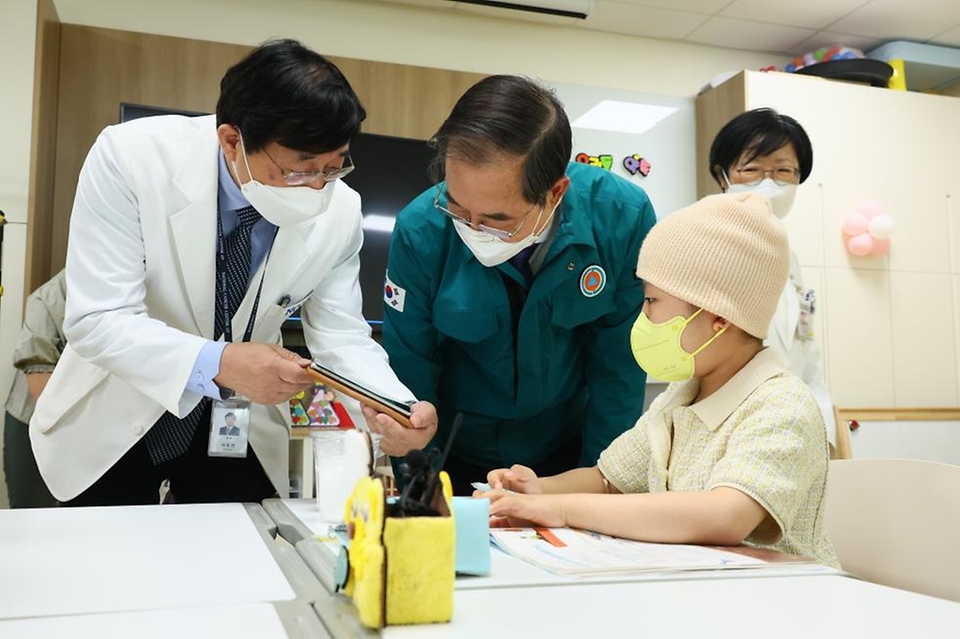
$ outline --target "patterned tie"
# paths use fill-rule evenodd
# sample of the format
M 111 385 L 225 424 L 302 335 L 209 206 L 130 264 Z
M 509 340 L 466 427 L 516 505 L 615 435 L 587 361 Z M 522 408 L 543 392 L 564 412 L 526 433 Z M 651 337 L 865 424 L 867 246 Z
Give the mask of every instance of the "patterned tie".
M 251 234 L 254 224 L 261 219 L 260 215 L 252 206 L 237 211 L 240 221 L 238 227 L 228 236 L 224 240 L 224 249 L 226 265 L 227 297 L 231 317 L 235 314 L 247 291 L 250 276 L 251 254 Z M 223 324 L 224 314 L 221 301 L 222 297 L 219 293 L 216 297 L 214 341 L 218 339 L 223 333 L 225 328 Z M 233 339 L 239 342 L 243 335 L 232 335 Z
M 245 295 L 248 284 L 251 259 L 251 234 L 254 224 L 262 218 L 252 206 L 238 211 L 239 225 L 223 241 L 227 286 L 227 300 L 231 317 L 236 311 Z M 187 451 L 209 401 L 205 396 L 188 415 L 181 419 L 166 411 L 144 438 L 150 458 L 155 465 L 174 459 Z M 220 276 L 218 269 L 216 280 L 214 341 L 224 333 L 224 317 L 219 286 Z M 235 340 L 244 336 L 233 335 Z

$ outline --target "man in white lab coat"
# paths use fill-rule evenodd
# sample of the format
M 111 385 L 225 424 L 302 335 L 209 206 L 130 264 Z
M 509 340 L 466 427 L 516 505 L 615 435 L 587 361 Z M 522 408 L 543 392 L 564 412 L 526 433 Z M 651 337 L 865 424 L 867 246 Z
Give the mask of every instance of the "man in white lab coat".
M 82 168 L 72 215 L 67 261 L 68 295 L 64 330 L 69 342 L 31 420 L 31 439 L 42 475 L 56 499 L 74 505 L 158 503 L 158 486 L 167 479 L 175 502 L 255 501 L 288 491 L 288 431 L 290 416 L 286 400 L 313 383 L 304 370 L 310 362 L 279 346 L 281 323 L 299 307 L 309 353 L 323 364 L 401 401 L 415 400 L 394 375 L 361 314 L 358 255 L 362 240 L 360 197 L 339 179 L 353 169 L 348 148 L 366 113 L 341 72 L 325 58 L 291 40 L 269 42 L 226 72 L 215 117 L 166 116 L 142 119 L 103 130 Z M 236 413 L 237 423 L 249 428 L 249 450 L 215 450 L 214 404 Z M 417 428 L 436 429 L 436 411 L 428 402 L 415 403 L 412 421 Z

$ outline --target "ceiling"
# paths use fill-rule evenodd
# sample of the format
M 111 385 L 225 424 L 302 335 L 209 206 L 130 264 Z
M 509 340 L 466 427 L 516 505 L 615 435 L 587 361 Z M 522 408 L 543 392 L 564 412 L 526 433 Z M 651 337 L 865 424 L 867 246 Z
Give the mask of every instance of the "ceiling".
M 840 44 L 868 51 L 887 41 L 902 40 L 956 47 L 960 47 L 960 0 L 913 0 L 908 3 L 901 0 L 796 0 L 792 1 L 750 0 L 595 0 L 595 8 L 587 19 L 561 18 L 516 11 L 480 8 L 447 0 L 381 0 L 390 2 L 457 11 L 467 10 L 508 18 L 565 25 L 575 28 L 762 52 L 800 54 L 825 46 Z

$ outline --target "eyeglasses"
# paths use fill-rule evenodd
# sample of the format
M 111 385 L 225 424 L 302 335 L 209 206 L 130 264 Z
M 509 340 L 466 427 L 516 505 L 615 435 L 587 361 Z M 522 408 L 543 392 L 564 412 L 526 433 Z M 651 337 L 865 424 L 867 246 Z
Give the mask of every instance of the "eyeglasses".
M 769 174 L 775 183 L 781 186 L 786 186 L 798 183 L 800 172 L 799 168 L 788 166 L 783 166 L 772 169 L 766 169 L 756 166 L 747 165 L 746 167 L 734 169 L 740 179 L 740 183 L 750 186 L 755 186 L 761 183 L 764 178 Z
M 264 148 L 263 152 L 275 165 L 279 169 L 286 184 L 290 186 L 298 186 L 310 184 L 319 178 L 323 178 L 325 182 L 331 182 L 343 178 L 355 169 L 351 156 L 349 154 L 345 155 L 343 165 L 339 168 L 313 172 L 297 172 L 286 169 L 277 162 Z
M 512 232 L 487 226 L 483 224 L 477 224 L 477 228 L 484 233 L 503 240 L 509 239 L 516 235 L 521 230 L 530 214 L 536 209 L 537 205 L 535 203 L 528 212 L 523 215 L 517 228 Z M 455 213 L 440 203 L 440 198 L 445 186 L 442 182 L 438 187 L 433 202 L 434 207 L 439 211 L 457 223 L 463 224 L 472 228 L 473 224 L 465 218 Z M 538 219 L 543 213 L 546 204 L 540 206 L 540 212 Z

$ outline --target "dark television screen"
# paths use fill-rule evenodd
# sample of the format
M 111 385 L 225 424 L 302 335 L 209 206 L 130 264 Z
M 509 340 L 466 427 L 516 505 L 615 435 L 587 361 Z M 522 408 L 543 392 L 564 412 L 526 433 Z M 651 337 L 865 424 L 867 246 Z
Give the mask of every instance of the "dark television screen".
M 414 198 L 432 185 L 428 175 L 428 167 L 433 157 L 433 151 L 424 141 L 361 133 L 351 145 L 351 155 L 357 168 L 344 180 L 361 195 L 364 220 L 364 242 L 360 255 L 360 280 L 363 297 L 363 314 L 375 330 L 379 330 L 383 316 L 383 286 L 393 222 L 397 214 Z
M 182 115 L 191 117 L 196 116 L 207 115 L 206 113 L 182 110 L 125 103 L 120 103 L 120 121 L 121 123 L 140 118 L 161 115 Z

